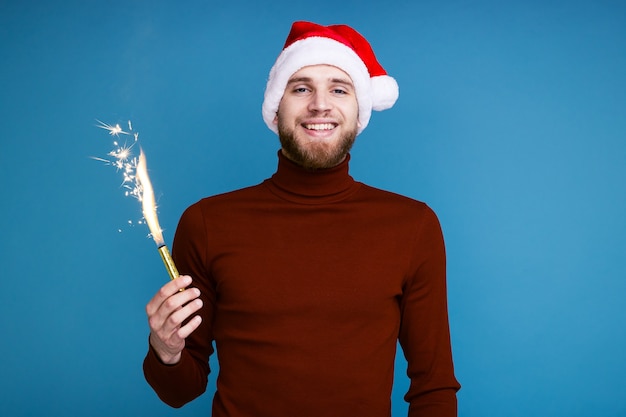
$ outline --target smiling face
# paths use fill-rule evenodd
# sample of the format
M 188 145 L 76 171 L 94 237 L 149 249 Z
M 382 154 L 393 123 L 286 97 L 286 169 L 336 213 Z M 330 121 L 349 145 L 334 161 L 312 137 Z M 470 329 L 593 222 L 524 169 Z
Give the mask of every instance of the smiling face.
M 354 143 L 359 125 L 358 118 L 358 106 L 353 84 L 349 76 L 339 68 L 327 65 L 306 66 L 293 74 L 287 84 L 274 121 L 277 125 L 283 154 L 289 159 L 308 169 L 319 169 L 332 167 L 343 161 Z

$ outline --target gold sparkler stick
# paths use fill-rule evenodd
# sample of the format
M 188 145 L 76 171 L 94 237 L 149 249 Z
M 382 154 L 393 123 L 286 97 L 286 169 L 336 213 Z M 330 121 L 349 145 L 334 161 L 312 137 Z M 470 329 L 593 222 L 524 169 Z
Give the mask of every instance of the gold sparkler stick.
M 167 246 L 163 245 L 158 248 L 159 255 L 160 254 L 164 264 L 171 279 L 175 279 L 180 275 L 175 265 Z

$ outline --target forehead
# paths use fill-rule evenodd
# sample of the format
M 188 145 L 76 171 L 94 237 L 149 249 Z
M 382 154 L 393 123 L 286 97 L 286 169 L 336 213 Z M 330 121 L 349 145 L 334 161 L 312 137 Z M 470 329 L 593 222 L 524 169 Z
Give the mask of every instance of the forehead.
M 337 67 L 324 64 L 307 66 L 300 69 L 290 77 L 289 82 L 299 79 L 309 79 L 314 81 L 329 80 L 342 80 L 352 85 L 352 79 L 346 72 Z

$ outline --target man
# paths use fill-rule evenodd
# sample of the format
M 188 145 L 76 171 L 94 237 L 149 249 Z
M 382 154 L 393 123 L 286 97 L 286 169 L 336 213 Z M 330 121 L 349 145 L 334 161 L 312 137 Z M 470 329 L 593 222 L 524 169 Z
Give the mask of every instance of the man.
M 183 276 L 164 285 L 146 307 L 150 326 L 150 348 L 143 365 L 146 378 L 163 401 L 177 408 L 205 392 L 209 358 L 214 340 L 220 365 L 212 416 L 291 417 L 315 416 L 374 417 L 390 416 L 396 344 L 399 340 L 408 363 L 410 416 L 456 416 L 456 392 L 460 387 L 454 376 L 447 314 L 444 243 L 436 216 L 426 204 L 356 182 L 348 173 L 349 151 L 357 135 L 367 126 L 372 110 L 391 108 L 398 97 L 398 86 L 379 64 L 365 38 L 344 24 L 326 27 L 306 22 L 295 22 L 269 77 L 262 112 L 266 124 L 279 135 L 281 145 L 277 173 L 259 185 L 201 200 L 187 209 L 181 218 L 173 243 L 173 256 Z

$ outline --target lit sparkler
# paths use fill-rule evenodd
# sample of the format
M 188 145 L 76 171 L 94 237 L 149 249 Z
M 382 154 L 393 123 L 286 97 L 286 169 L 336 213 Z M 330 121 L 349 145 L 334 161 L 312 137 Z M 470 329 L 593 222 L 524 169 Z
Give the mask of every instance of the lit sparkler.
M 125 195 L 134 197 L 141 202 L 144 219 L 150 229 L 150 234 L 157 246 L 159 253 L 172 280 L 180 276 L 165 242 L 158 220 L 157 211 L 153 188 L 148 174 L 145 154 L 141 148 L 139 158 L 132 155 L 132 148 L 138 140 L 138 133 L 133 132 L 132 125 L 128 120 L 128 132 L 123 130 L 119 124 L 111 125 L 99 121 L 97 126 L 108 131 L 110 135 L 119 139 L 120 135 L 133 135 L 134 141 L 130 146 L 126 143 L 120 144 L 117 139 L 113 141 L 114 149 L 107 154 L 109 159 L 104 158 L 92 157 L 94 159 L 115 167 L 117 171 L 121 171 L 123 178 L 122 186 L 125 190 Z
M 136 177 L 138 186 L 141 190 L 141 198 L 143 215 L 149 228 L 154 241 L 158 248 L 159 253 L 172 280 L 178 277 L 179 274 L 169 251 L 163 239 L 162 230 L 159 225 L 154 194 L 150 179 L 148 175 L 145 155 L 142 149 L 140 149 L 139 161 L 136 168 Z

